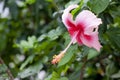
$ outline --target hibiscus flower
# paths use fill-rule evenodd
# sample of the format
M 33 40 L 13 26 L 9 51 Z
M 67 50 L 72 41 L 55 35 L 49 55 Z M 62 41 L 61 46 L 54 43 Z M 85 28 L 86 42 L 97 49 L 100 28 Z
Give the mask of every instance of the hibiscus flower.
M 101 23 L 102 25 L 102 23 L 101 19 L 96 17 L 96 15 L 90 11 L 88 10 L 84 10 L 79 13 L 75 18 L 76 19 L 73 19 L 73 15 L 69 12 L 73 9 L 77 8 L 79 6 L 77 5 L 70 5 L 69 7 L 64 10 L 62 17 L 62 21 L 66 27 L 71 37 L 71 40 L 67 47 L 62 51 L 61 52 L 59 55 L 56 55 L 53 57 L 52 64 L 58 63 L 62 57 L 63 57 L 67 50 L 70 46 L 72 43 L 76 43 L 76 42 L 80 45 L 85 45 L 91 48 L 95 48 L 98 51 L 100 51 L 100 49 L 102 46 L 100 44 L 98 37 L 98 27 Z

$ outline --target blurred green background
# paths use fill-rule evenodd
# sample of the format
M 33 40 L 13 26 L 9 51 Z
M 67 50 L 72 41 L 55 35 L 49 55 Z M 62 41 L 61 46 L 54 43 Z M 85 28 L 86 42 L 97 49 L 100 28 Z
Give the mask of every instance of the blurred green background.
M 0 80 L 120 80 L 120 0 L 0 0 Z M 80 8 L 79 13 L 80 11 L 85 9 L 90 10 L 95 13 L 98 17 L 102 19 L 103 23 L 99 28 L 99 36 L 100 42 L 103 46 L 100 52 L 98 52 L 95 50 L 91 48 L 89 48 L 85 46 L 80 46 L 77 44 L 72 45 L 68 50 L 67 53 L 57 65 L 52 65 L 51 62 L 53 55 L 57 54 L 66 47 L 70 40 L 70 37 L 66 29 L 61 20 L 61 16 L 64 9 L 71 4 L 76 4 L 81 5 L 81 10 Z

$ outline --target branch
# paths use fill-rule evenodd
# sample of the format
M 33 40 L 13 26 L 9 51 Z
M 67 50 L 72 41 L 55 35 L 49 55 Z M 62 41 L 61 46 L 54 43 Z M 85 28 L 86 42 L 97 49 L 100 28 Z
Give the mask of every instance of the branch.
M 6 74 L 7 73 L 10 79 L 10 80 L 14 80 L 14 78 L 11 72 L 7 66 Z M 0 64 L 5 64 L 2 58 L 0 56 Z

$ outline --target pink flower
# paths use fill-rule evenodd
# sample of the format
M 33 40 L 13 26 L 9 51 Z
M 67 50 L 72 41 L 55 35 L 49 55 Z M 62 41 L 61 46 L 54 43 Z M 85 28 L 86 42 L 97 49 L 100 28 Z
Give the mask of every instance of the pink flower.
M 73 18 L 73 17 L 71 13 L 70 12 L 71 10 L 78 7 L 78 5 L 73 5 L 69 6 L 66 10 L 65 8 L 63 15 L 62 16 L 62 20 L 64 24 L 68 30 L 69 33 L 72 38 L 76 35 L 76 36 L 73 43 L 77 41 L 80 45 L 84 45 L 83 44 L 91 48 L 92 47 L 96 49 L 98 51 L 100 51 L 101 46 L 98 39 L 98 24 L 99 26 L 102 22 L 101 19 L 96 17 L 91 11 L 85 10 L 84 10 L 77 15 L 74 21 Z
M 70 46 L 73 42 L 74 43 L 78 42 L 79 45 L 85 45 L 91 48 L 91 47 L 97 49 L 95 50 L 100 51 L 101 46 L 102 47 L 99 42 L 98 35 L 98 27 L 101 23 L 102 25 L 102 23 L 101 19 L 96 17 L 92 12 L 88 10 L 84 10 L 79 13 L 76 17 L 74 21 L 73 19 L 73 15 L 69 12 L 73 9 L 78 7 L 78 5 L 70 5 L 69 7 L 65 9 L 62 16 L 62 20 L 68 31 L 72 39 L 70 43 L 68 45 L 61 53 L 62 54 L 60 54 L 55 57 L 54 58 L 52 62 L 54 64 L 60 61 L 60 60 L 63 56 L 64 54 Z

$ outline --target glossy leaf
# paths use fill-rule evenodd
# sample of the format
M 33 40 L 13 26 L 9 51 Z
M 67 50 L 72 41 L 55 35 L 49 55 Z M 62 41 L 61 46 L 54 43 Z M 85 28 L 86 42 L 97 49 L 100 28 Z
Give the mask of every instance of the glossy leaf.
M 109 0 L 89 0 L 88 3 L 88 5 L 93 12 L 97 14 L 101 13 L 102 12 L 106 9 L 109 4 Z
M 110 42 L 114 47 L 115 48 L 118 50 L 120 50 L 120 44 L 119 46 L 120 42 L 119 39 L 120 41 L 120 28 L 110 28 L 107 33 L 108 37 L 110 41 Z
M 60 62 L 59 61 L 58 67 L 62 66 L 69 62 L 75 53 L 77 49 L 77 45 L 73 45 L 75 46 L 71 46 L 66 53 Z
M 36 63 L 36 64 L 29 67 L 21 71 L 18 75 L 20 78 L 24 78 L 35 74 L 39 72 L 43 67 L 42 63 L 40 62 Z
M 50 40 L 54 40 L 58 38 L 62 33 L 63 32 L 62 28 L 58 27 L 57 29 L 51 30 L 48 34 L 48 38 L 50 38 Z
M 35 56 L 36 55 L 33 55 L 29 56 L 25 62 L 21 65 L 20 69 L 21 71 L 24 67 L 25 68 L 26 65 L 32 62 Z
M 93 58 L 97 56 L 98 55 L 100 54 L 95 50 L 93 49 L 89 49 L 88 57 L 87 58 L 88 60 Z

